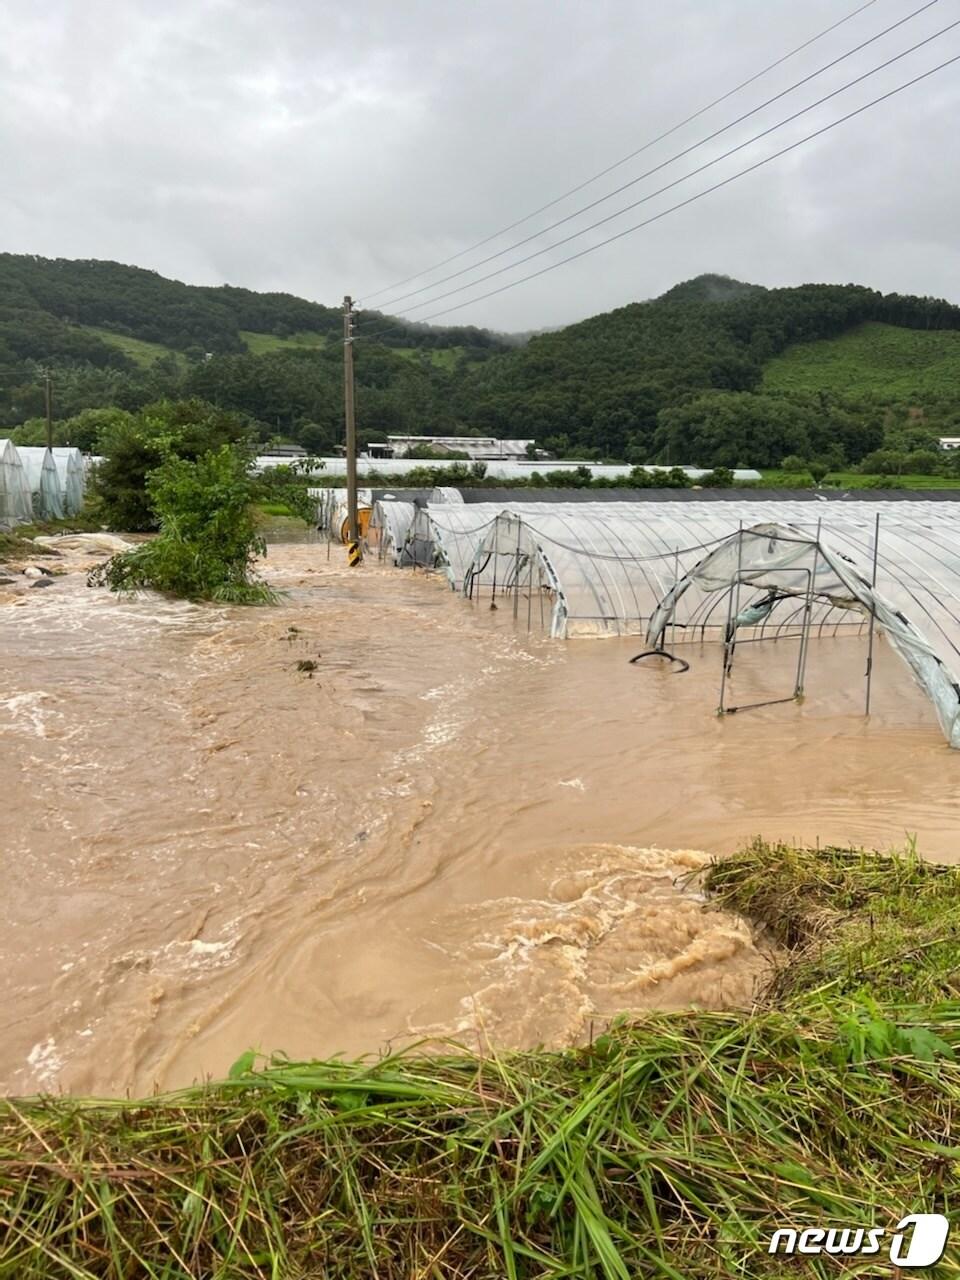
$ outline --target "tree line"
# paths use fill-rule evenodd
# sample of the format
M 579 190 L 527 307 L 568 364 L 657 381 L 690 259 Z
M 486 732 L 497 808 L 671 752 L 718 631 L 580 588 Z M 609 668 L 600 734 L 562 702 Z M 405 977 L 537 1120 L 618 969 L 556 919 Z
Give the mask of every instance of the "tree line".
M 938 435 L 960 433 L 958 399 L 951 384 L 893 397 L 859 390 L 771 389 L 763 386 L 764 365 L 793 344 L 836 337 L 868 321 L 917 330 L 960 330 L 960 309 L 941 300 L 889 294 L 854 285 L 813 285 L 771 290 L 718 276 L 704 276 L 677 286 L 657 300 L 633 304 L 513 346 L 504 337 L 465 327 L 441 329 L 409 325 L 377 337 L 384 317 L 361 315 L 355 352 L 358 428 L 361 445 L 393 433 L 529 437 L 557 457 L 715 467 L 778 467 L 787 456 L 839 468 L 858 465 L 879 452 L 905 455 L 936 451 Z M 199 399 L 242 417 L 256 440 L 293 440 L 314 453 L 328 453 L 342 440 L 341 312 L 286 295 L 186 286 L 140 269 L 109 263 L 76 263 L 0 255 L 0 425 L 32 436 L 43 413 L 42 366 L 53 366 L 58 430 L 85 431 L 83 414 L 111 407 L 135 414 L 158 399 Z M 118 348 L 87 332 L 84 324 L 162 343 L 170 352 L 148 365 L 138 365 Z M 250 353 L 241 335 L 245 331 L 283 336 L 309 329 L 321 345 Z

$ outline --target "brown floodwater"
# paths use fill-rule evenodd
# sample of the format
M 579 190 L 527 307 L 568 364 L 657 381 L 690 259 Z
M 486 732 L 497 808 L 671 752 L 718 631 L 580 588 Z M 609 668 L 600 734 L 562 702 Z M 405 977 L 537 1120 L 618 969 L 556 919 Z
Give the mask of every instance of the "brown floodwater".
M 247 1048 L 306 1056 L 368 1052 L 422 1037 L 484 1038 L 503 1047 L 580 1041 L 620 1011 L 748 1004 L 765 962 L 744 921 L 712 910 L 675 880 L 753 836 L 891 847 L 915 835 L 924 855 L 951 860 L 957 847 L 960 756 L 946 747 L 930 707 L 893 654 L 879 645 L 871 719 L 862 717 L 865 642 L 849 637 L 812 643 L 805 701 L 716 718 L 720 657 L 716 646 L 685 646 L 687 674 L 628 666 L 638 639 L 556 642 L 514 631 L 509 609 L 468 606 L 436 578 L 368 565 L 349 572 L 339 550 L 318 544 L 272 546 L 264 571 L 288 595 L 274 610 L 199 606 L 147 597 L 131 602 L 85 586 L 83 553 L 63 556 L 55 585 L 0 597 L 0 754 L 2 913 L 0 936 L 0 1091 L 144 1092 L 223 1072 Z M 738 702 L 780 696 L 789 688 L 794 646 L 748 646 L 734 676 Z

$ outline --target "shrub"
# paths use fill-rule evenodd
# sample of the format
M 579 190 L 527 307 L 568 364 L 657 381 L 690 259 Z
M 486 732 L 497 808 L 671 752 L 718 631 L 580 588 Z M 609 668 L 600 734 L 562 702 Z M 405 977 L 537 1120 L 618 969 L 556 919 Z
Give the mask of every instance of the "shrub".
M 732 470 L 724 467 L 717 467 L 708 473 L 699 480 L 700 485 L 704 487 L 718 487 L 727 488 L 733 486 L 735 478 Z
M 275 602 L 275 593 L 251 575 L 256 554 L 265 554 L 265 544 L 256 531 L 251 506 L 254 491 L 246 457 L 236 448 L 226 445 L 193 461 L 171 457 L 152 472 L 147 481 L 150 504 L 160 517 L 161 531 L 156 538 L 128 552 L 114 556 L 90 575 L 90 585 L 105 585 L 120 594 L 151 589 L 193 600 L 212 600 L 246 604 Z
M 160 519 L 147 486 L 148 476 L 169 457 L 193 459 L 224 444 L 237 442 L 247 437 L 247 425 L 239 415 L 224 412 L 205 402 L 195 399 L 181 402 L 164 401 L 145 407 L 139 414 L 118 416 L 106 424 L 99 440 L 99 448 L 106 458 L 97 468 L 92 488 L 101 501 L 101 516 L 109 528 L 121 531 L 153 531 L 159 527 Z
M 309 489 L 317 484 L 316 473 L 324 467 L 321 460 L 312 458 L 294 460 L 291 464 L 265 468 L 261 475 L 253 481 L 254 499 L 267 514 L 287 514 L 298 517 L 311 526 L 316 521 L 317 499 L 310 496 Z
M 795 454 L 790 454 L 782 460 L 780 469 L 785 472 L 793 474 L 798 473 L 802 473 L 807 471 L 807 465 L 803 458 Z

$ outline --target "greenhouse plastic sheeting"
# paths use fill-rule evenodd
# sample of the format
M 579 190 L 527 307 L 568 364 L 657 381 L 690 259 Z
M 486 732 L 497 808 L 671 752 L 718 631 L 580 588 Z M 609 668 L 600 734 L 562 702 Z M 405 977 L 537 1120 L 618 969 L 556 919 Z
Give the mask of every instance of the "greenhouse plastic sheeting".
M 431 504 L 426 509 L 430 532 L 438 560 L 454 589 L 462 589 L 465 579 L 475 560 L 480 539 L 495 523 L 503 513 L 503 504 Z
M 744 586 L 760 595 L 733 617 L 733 627 L 742 620 L 752 626 L 765 611 L 782 605 L 795 608 L 799 597 L 806 611 L 827 605 L 872 616 L 932 702 L 949 746 L 960 748 L 960 687 L 955 672 L 960 669 L 960 623 L 956 593 L 960 568 L 956 529 L 951 534 L 952 549 L 946 551 L 939 537 L 926 537 L 917 529 L 884 528 L 881 520 L 881 538 L 877 547 L 877 583 L 875 587 L 872 548 L 862 546 L 849 530 L 805 531 L 791 525 L 762 524 L 737 532 L 709 553 L 669 591 L 652 618 L 647 635 L 648 646 L 658 649 L 682 599 L 695 587 L 706 593 L 727 593 L 733 587 Z
M 0 523 L 8 526 L 33 520 L 33 512 L 31 492 L 18 449 L 9 438 L 0 438 Z
M 604 464 L 563 460 L 548 460 L 528 461 L 493 459 L 470 462 L 450 459 L 435 459 L 427 461 L 408 458 L 369 458 L 361 456 L 357 458 L 358 475 L 407 476 L 412 472 L 456 470 L 455 481 L 469 486 L 470 476 L 461 477 L 464 468 L 483 467 L 481 474 L 484 478 L 525 479 L 536 473 L 574 473 L 585 467 L 594 478 L 615 479 L 628 477 L 634 468 L 629 464 Z M 346 475 L 346 457 L 323 457 L 319 462 L 325 475 L 339 477 Z M 737 481 L 760 481 L 762 477 L 759 471 L 749 468 L 737 468 L 733 473 Z M 680 469 L 694 482 L 711 473 L 710 469 L 680 465 Z M 259 468 L 281 465 L 289 459 L 259 458 L 255 462 Z M 644 465 L 643 470 L 652 474 L 665 473 L 675 468 L 664 465 Z
M 369 551 L 378 555 L 382 559 L 388 559 L 398 566 L 416 563 L 415 557 L 407 551 L 417 510 L 415 504 L 393 499 L 382 499 L 374 502 L 365 540 Z
M 85 473 L 82 453 L 78 448 L 66 447 L 55 447 L 51 451 L 57 470 L 60 484 L 61 498 L 64 514 L 68 516 L 77 513 L 83 506 L 85 483 Z
M 55 461 L 49 448 L 17 446 L 26 479 L 31 491 L 33 510 L 36 516 L 43 519 L 58 519 L 64 516 L 60 479 Z
M 821 529 L 841 551 L 858 561 L 872 556 L 876 516 L 880 516 L 878 587 L 887 596 L 884 579 L 924 594 L 925 604 L 939 625 L 952 632 L 953 624 L 943 613 L 953 611 L 960 588 L 960 509 L 950 504 L 907 502 L 845 505 L 774 501 L 739 503 L 512 504 L 507 512 L 498 504 L 474 504 L 461 507 L 429 506 L 428 514 L 448 576 L 455 587 L 510 590 L 520 565 L 520 582 L 541 575 L 554 594 L 550 632 L 556 636 L 642 634 L 660 601 L 711 549 L 743 528 L 760 523 L 788 523 L 810 533 Z M 696 589 L 686 594 L 678 610 L 678 622 L 701 628 L 721 623 L 715 599 Z
M 318 528 L 328 532 L 334 541 L 345 541 L 346 525 L 348 518 L 348 494 L 346 488 L 327 488 L 319 491 L 322 495 L 318 507 Z M 359 489 L 357 493 L 357 502 L 358 512 L 364 510 L 369 511 L 372 505 L 372 494 L 370 489 Z

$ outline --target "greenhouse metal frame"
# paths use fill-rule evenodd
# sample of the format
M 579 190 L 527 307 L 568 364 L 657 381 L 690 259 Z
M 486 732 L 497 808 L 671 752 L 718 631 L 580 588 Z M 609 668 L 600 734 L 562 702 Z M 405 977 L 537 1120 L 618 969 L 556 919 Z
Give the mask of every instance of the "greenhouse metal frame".
M 949 743 L 960 747 L 960 720 L 956 713 L 960 665 L 960 506 L 909 501 L 848 504 L 785 501 L 643 503 L 471 504 L 459 507 L 428 506 L 428 514 L 438 552 L 451 585 L 471 599 L 512 597 L 514 618 L 530 627 L 541 625 L 553 637 L 646 635 L 662 651 L 667 627 L 670 646 L 690 640 L 722 639 L 727 646 L 765 638 L 801 640 L 801 652 L 793 698 L 802 696 L 807 647 L 814 635 L 869 632 L 870 656 L 878 626 L 932 700 Z M 805 589 L 757 576 L 753 562 L 718 585 L 697 567 L 731 545 L 757 526 L 781 529 L 774 542 L 794 539 L 814 561 L 793 575 L 807 574 Z M 654 635 L 654 621 L 662 612 L 669 601 L 667 619 Z M 752 587 L 762 594 L 742 601 L 742 592 Z M 723 660 L 728 670 L 734 651 L 730 647 Z

